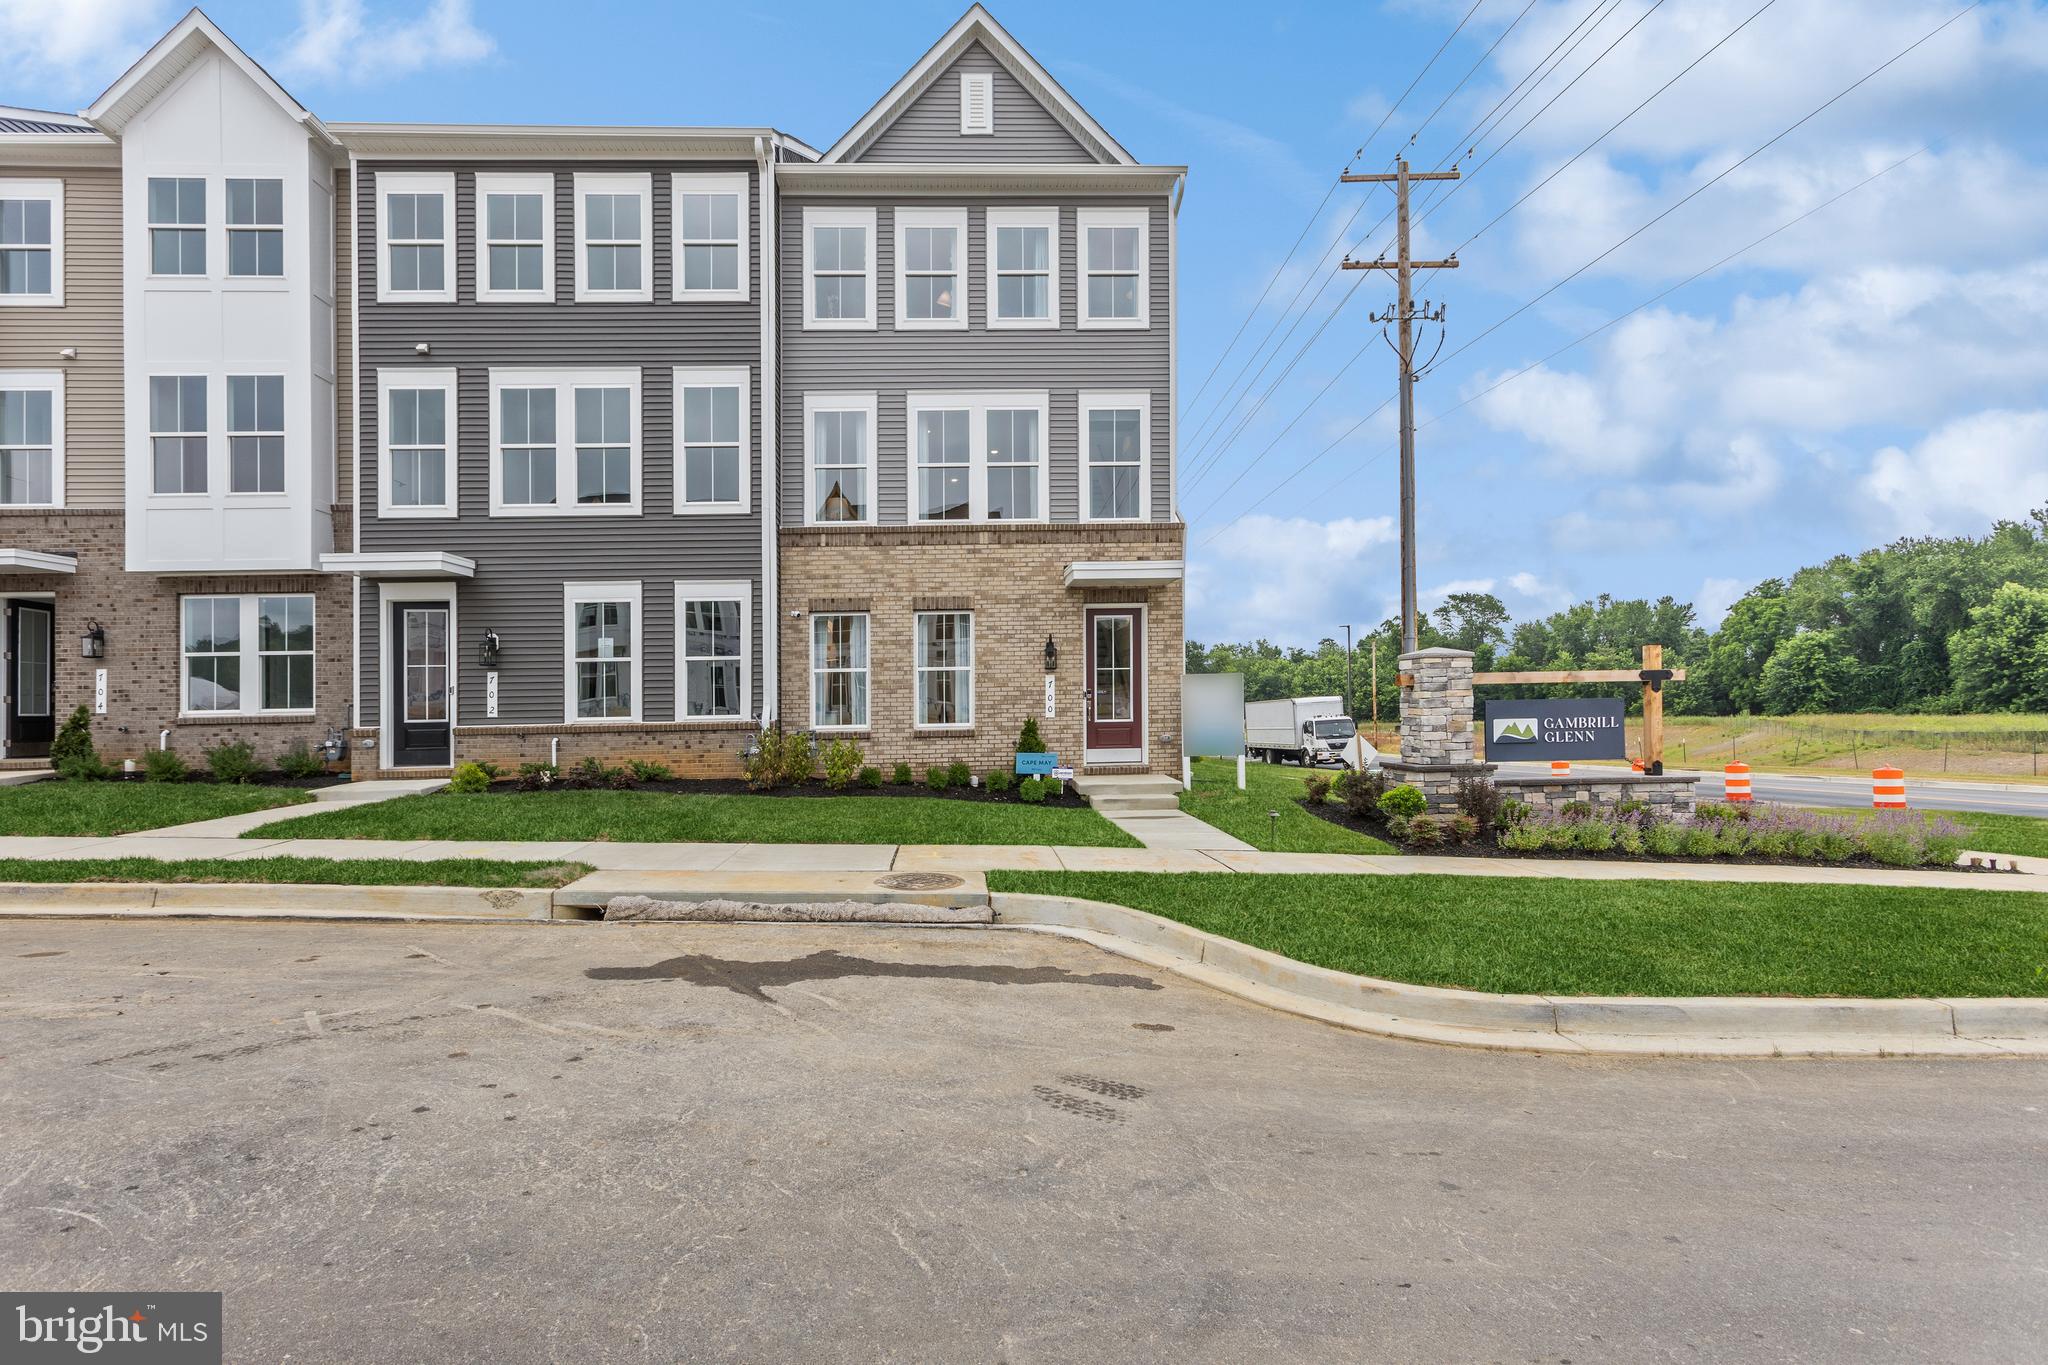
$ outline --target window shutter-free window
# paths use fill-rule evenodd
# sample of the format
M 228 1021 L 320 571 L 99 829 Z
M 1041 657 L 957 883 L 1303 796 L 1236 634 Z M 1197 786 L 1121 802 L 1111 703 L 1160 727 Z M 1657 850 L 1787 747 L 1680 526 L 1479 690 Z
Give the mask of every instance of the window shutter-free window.
M 973 724 L 973 614 L 962 612 L 929 612 L 916 615 L 915 644 L 915 724 L 920 727 L 963 726 Z
M 453 370 L 386 366 L 379 374 L 383 443 L 380 514 L 405 517 L 454 515 L 457 502 L 450 432 L 455 415 L 456 374 Z
M 865 728 L 868 723 L 868 616 L 864 613 L 819 615 L 813 618 L 813 723 L 816 728 Z
M 283 377 L 276 375 L 230 376 L 227 381 L 230 472 L 230 493 L 283 493 L 285 489 Z
M 742 367 L 730 370 L 676 371 L 674 380 L 681 427 L 676 488 L 676 510 L 683 513 L 741 511 L 748 503 L 750 478 L 746 407 L 751 373 Z
M 63 185 L 61 181 L 0 180 L 0 305 L 55 306 L 63 303 Z
M 155 494 L 204 493 L 207 489 L 207 422 L 206 379 L 202 376 L 152 376 L 149 381 L 150 423 Z
M 283 181 L 276 179 L 230 179 L 226 181 L 227 215 L 228 274 L 232 277 L 281 277 L 283 273 Z
M 749 200 L 752 185 L 747 174 L 676 173 L 672 179 L 672 225 L 674 236 L 672 295 L 676 300 L 743 301 L 749 297 Z
M 0 388 L 0 506 L 54 506 L 56 499 L 56 402 L 53 388 Z
M 205 180 L 200 178 L 152 178 L 147 180 L 147 218 L 151 251 L 151 273 L 160 276 L 203 276 L 206 272 L 205 230 Z

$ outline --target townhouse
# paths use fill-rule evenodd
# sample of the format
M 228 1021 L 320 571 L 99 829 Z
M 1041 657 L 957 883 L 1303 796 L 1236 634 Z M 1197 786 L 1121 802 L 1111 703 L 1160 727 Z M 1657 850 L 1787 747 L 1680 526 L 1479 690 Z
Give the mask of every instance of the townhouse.
M 772 128 L 323 124 L 195 9 L 80 117 L 0 111 L 0 585 L 8 604 L 7 758 L 32 762 L 56 715 L 91 700 L 108 753 L 250 736 L 260 752 L 317 743 L 359 774 L 445 771 L 453 762 L 655 758 L 688 775 L 730 775 L 764 724 L 857 739 L 874 763 L 1003 765 L 1027 716 L 1074 768 L 1177 771 L 1184 540 L 1174 484 L 1175 217 L 1184 169 L 1139 164 L 977 4 L 826 152 Z

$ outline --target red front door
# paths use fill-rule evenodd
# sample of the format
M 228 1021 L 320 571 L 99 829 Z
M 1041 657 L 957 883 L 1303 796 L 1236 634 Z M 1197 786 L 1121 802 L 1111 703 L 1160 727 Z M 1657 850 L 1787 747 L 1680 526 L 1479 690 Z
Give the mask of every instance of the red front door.
M 1087 700 L 1085 747 L 1089 761 L 1135 761 L 1143 756 L 1142 687 L 1143 675 L 1141 614 L 1136 608 L 1090 608 L 1085 611 Z

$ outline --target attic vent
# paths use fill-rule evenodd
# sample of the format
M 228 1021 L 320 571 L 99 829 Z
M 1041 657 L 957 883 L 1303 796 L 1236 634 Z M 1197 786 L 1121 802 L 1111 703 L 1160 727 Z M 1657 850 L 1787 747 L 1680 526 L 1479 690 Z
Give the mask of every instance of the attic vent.
M 991 73 L 963 73 L 961 77 L 961 135 L 993 135 L 992 78 Z

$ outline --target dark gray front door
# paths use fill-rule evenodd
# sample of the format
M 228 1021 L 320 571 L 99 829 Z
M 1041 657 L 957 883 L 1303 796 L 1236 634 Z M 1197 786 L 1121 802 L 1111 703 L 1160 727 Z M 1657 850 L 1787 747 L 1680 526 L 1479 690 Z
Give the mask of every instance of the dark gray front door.
M 391 609 L 389 640 L 391 689 L 392 761 L 393 767 L 446 767 L 451 760 L 449 607 L 431 604 L 395 603 Z
M 47 603 L 16 600 L 7 605 L 6 681 L 7 705 L 7 752 L 9 757 L 37 757 L 47 755 L 54 733 L 53 701 L 54 687 L 54 609 Z

